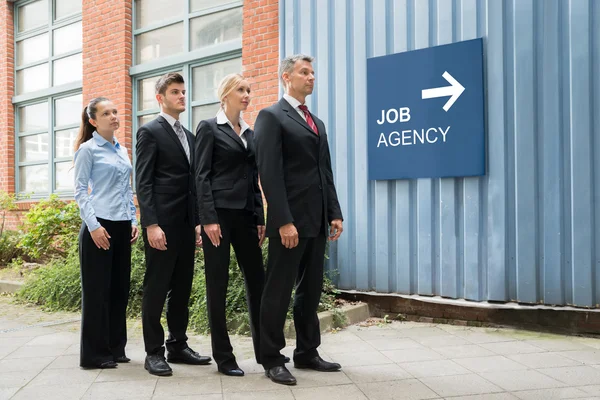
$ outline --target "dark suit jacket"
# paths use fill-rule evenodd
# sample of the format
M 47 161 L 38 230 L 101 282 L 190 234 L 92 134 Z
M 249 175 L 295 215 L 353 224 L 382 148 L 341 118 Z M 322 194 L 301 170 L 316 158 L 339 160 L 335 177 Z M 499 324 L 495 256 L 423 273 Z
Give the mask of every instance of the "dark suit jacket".
M 198 192 L 198 206 L 201 225 L 219 223 L 215 208 L 238 209 L 246 209 L 254 213 L 257 225 L 264 225 L 264 215 L 262 197 L 258 183 L 258 173 L 256 165 L 254 145 L 254 132 L 249 129 L 245 132 L 248 148 L 245 148 L 242 141 L 235 131 L 227 124 L 218 125 L 216 118 L 200 121 L 196 131 L 196 185 Z
M 161 115 L 138 129 L 136 147 L 136 188 L 141 217 L 141 224 L 144 228 L 152 224 L 167 225 L 183 225 L 196 226 L 198 222 L 194 176 L 194 137 L 188 130 L 184 128 L 189 143 L 191 163 L 189 162 L 179 139 L 171 126 Z
M 343 219 L 335 188 L 325 125 L 315 115 L 311 114 L 319 132 L 317 136 L 294 108 L 286 100 L 282 99 L 277 103 L 260 111 L 255 123 L 255 137 L 257 160 L 261 184 L 267 203 L 267 220 L 266 235 L 270 237 L 279 237 L 279 227 L 289 223 L 294 223 L 301 237 L 316 237 L 333 219 Z

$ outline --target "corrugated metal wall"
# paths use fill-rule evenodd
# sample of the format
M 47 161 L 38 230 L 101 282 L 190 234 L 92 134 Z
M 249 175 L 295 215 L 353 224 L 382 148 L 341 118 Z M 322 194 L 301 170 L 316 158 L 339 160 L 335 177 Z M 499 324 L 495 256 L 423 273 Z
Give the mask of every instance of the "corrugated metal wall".
M 338 271 L 339 288 L 472 299 L 591 306 L 600 304 L 600 212 L 596 212 L 600 191 L 600 0 L 282 0 L 280 4 L 280 40 L 281 56 L 301 52 L 316 56 L 317 89 L 307 104 L 327 123 L 338 192 L 345 215 L 345 230 L 338 244 L 331 247 L 329 267 Z M 451 178 L 372 182 L 367 180 L 367 153 L 366 58 L 470 39 L 484 37 L 486 101 L 487 176 L 479 178 Z

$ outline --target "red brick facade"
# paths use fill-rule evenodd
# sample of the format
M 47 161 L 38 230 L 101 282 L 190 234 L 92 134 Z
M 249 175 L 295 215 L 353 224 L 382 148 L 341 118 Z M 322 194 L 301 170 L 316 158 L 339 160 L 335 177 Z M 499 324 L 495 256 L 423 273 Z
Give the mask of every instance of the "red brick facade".
M 278 30 L 279 8 L 278 0 L 246 0 L 244 4 L 243 19 L 242 56 L 243 74 L 250 82 L 252 89 L 252 103 L 243 118 L 252 125 L 259 110 L 272 104 L 278 100 L 278 79 L 277 75 L 279 59 L 279 35 Z
M 132 80 L 129 74 L 129 69 L 132 64 L 132 0 L 84 0 L 82 12 L 83 47 L 83 101 L 85 106 L 93 97 L 103 96 L 111 99 L 115 104 L 119 112 L 121 126 L 117 134 L 118 140 L 122 143 L 131 151 L 132 139 Z
M 4 0 L 0 0 L 0 88 L 3 88 L 0 92 L 0 189 L 10 193 L 14 193 L 15 183 L 15 178 L 14 167 L 15 163 L 14 118 L 14 109 L 12 103 L 12 98 L 14 94 L 14 3 Z
M 132 47 L 132 0 L 82 0 L 83 52 L 83 101 L 85 106 L 93 97 L 102 96 L 110 98 L 119 109 L 121 124 L 117 137 L 132 153 L 133 102 L 132 81 L 129 72 L 133 60 Z M 242 56 L 243 73 L 252 84 L 253 100 L 245 118 L 252 125 L 259 110 L 277 101 L 278 95 L 278 81 L 277 72 L 279 56 L 278 30 L 279 0 L 245 0 L 243 13 Z M 15 193 L 15 118 L 12 100 L 14 93 L 14 1 L 0 0 L 0 85 L 3 89 L 0 95 L 0 190 Z M 13 229 L 17 227 L 19 218 L 33 202 L 27 201 L 19 204 L 19 210 L 7 216 L 6 228 Z

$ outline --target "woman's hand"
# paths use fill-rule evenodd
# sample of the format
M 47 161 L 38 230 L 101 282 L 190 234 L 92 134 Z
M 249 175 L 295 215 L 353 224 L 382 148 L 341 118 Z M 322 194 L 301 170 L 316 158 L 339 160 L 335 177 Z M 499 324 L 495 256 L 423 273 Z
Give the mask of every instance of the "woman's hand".
M 258 225 L 257 227 L 259 242 L 259 247 L 262 247 L 263 241 L 264 243 L 266 229 L 264 225 Z
M 139 230 L 137 226 L 132 226 L 131 229 L 131 236 L 132 238 L 130 242 L 132 243 L 132 244 L 136 242 L 139 236 Z
M 105 228 L 101 226 L 90 233 L 93 240 L 97 247 L 102 249 L 107 250 L 110 248 L 110 244 L 109 240 L 111 237 L 105 229 Z
M 214 247 L 219 247 L 222 236 L 219 224 L 206 224 L 208 225 L 203 225 L 203 228 L 205 232 L 209 238 Z

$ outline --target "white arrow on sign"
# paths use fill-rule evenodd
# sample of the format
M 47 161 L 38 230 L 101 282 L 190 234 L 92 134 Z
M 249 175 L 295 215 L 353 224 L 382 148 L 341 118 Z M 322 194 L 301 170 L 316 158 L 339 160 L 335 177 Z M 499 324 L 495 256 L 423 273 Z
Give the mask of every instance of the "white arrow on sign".
M 446 71 L 441 75 L 449 82 L 451 86 L 442 87 L 422 90 L 422 99 L 427 99 L 443 97 L 451 96 L 450 98 L 443 107 L 446 112 L 450 109 L 457 99 L 458 99 L 465 89 L 459 82 Z

